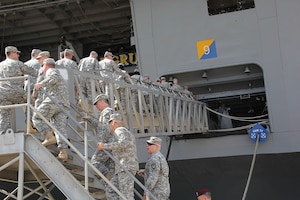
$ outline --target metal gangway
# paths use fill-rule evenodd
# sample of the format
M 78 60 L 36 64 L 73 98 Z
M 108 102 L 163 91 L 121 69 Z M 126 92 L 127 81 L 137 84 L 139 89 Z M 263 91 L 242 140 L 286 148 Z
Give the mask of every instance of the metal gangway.
M 90 85 L 93 98 L 102 93 L 108 93 L 111 106 L 123 116 L 125 126 L 138 138 L 153 136 L 167 136 L 198 133 L 205 133 L 208 127 L 205 104 L 195 100 L 191 96 L 168 89 L 134 80 L 125 80 L 106 77 L 102 77 L 98 72 L 88 72 L 70 71 L 66 69 L 59 69 L 68 85 L 71 105 L 71 109 L 67 111 L 62 109 L 68 116 L 68 138 L 64 138 L 62 134 L 51 125 L 34 107 L 30 101 L 30 93 L 27 94 L 27 101 L 22 104 L 1 106 L 0 109 L 8 108 L 16 110 L 15 123 L 4 135 L 0 135 L 0 182 L 12 184 L 12 190 L 0 188 L 0 195 L 5 199 L 25 199 L 29 198 L 42 199 L 106 199 L 103 185 L 98 176 L 105 181 L 124 199 L 123 195 L 91 164 L 90 157 L 95 151 L 97 141 L 93 127 L 81 121 L 82 115 L 87 113 L 97 118 L 100 113 L 89 103 L 80 88 L 80 80 L 86 78 Z M 30 133 L 29 119 L 24 130 L 16 128 L 24 125 L 24 120 L 31 118 L 30 112 L 37 112 L 56 133 L 60 135 L 69 147 L 68 151 L 69 159 L 66 163 L 59 161 L 56 157 L 58 151 L 55 145 L 44 148 L 39 137 Z M 148 191 L 139 180 L 132 176 L 138 186 L 143 190 Z M 0 81 L 8 81 L 12 79 L 28 79 L 28 76 L 2 79 Z M 56 197 L 55 189 L 60 191 L 62 197 Z M 142 195 L 135 191 L 136 197 L 142 199 Z M 108 92 L 103 88 L 107 84 Z M 118 163 L 112 155 L 108 155 Z M 44 90 L 44 95 L 49 95 Z M 58 106 L 59 103 L 52 99 Z M 23 115 L 25 110 L 27 116 Z
M 104 93 L 108 94 L 111 106 L 122 115 L 126 127 L 137 137 L 148 137 L 152 135 L 156 136 L 163 135 L 177 135 L 199 133 L 206 133 L 208 129 L 207 112 L 205 103 L 195 100 L 191 94 L 187 94 L 182 92 L 178 92 L 156 84 L 151 84 L 131 78 L 126 78 L 124 74 L 118 71 L 114 71 L 110 77 L 101 77 L 98 72 L 87 73 L 76 71 L 71 71 L 75 74 L 70 76 L 78 77 L 78 80 L 88 78 L 90 86 L 93 90 L 91 91 L 93 100 L 99 93 Z M 78 95 L 80 96 L 82 109 L 86 111 L 90 108 L 97 116 L 97 109 L 88 103 L 86 98 L 80 88 L 78 81 L 75 80 L 75 85 L 78 90 Z M 110 91 L 105 91 L 104 83 Z

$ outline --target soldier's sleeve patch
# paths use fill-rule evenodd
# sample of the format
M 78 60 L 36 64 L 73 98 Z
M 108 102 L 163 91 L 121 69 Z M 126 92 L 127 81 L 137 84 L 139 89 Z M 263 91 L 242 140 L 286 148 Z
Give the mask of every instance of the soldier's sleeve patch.
M 152 163 L 151 166 L 152 169 L 156 169 L 156 164 L 154 163 Z

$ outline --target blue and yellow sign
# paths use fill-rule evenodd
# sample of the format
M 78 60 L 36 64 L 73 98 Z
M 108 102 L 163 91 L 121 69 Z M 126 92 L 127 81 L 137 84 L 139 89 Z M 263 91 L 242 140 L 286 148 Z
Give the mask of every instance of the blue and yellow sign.
M 210 40 L 197 41 L 197 45 L 198 59 L 203 60 L 203 59 L 216 58 L 217 56 L 216 45 L 215 40 L 212 39 Z

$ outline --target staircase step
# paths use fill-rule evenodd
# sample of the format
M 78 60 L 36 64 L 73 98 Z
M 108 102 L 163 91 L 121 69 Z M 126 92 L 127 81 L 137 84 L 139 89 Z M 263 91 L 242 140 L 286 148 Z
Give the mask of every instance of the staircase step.
M 73 164 L 69 162 L 63 162 L 63 165 L 70 171 L 77 171 L 75 172 L 79 171 L 83 171 L 84 169 L 84 167 L 79 165 Z
M 85 176 L 71 171 L 70 172 L 78 181 L 83 182 L 84 182 L 85 178 Z M 88 181 L 91 183 L 92 182 L 94 182 L 94 178 L 90 177 L 88 177 Z
M 106 198 L 105 191 L 101 190 L 102 191 L 97 190 L 99 191 L 92 192 L 90 191 L 91 194 L 95 199 L 100 200 L 106 200 Z

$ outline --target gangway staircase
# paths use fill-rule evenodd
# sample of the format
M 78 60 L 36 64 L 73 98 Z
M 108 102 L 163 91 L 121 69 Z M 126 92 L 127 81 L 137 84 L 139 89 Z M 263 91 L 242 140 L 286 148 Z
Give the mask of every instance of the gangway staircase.
M 118 72 L 114 72 L 113 77 L 102 77 L 100 72 L 88 72 L 70 71 L 66 69 L 60 69 L 68 85 L 71 104 L 71 111 L 62 110 L 68 115 L 68 138 L 65 138 L 30 104 L 30 94 L 28 94 L 27 103 L 16 105 L 9 105 L 5 108 L 18 109 L 27 109 L 27 118 L 30 119 L 30 111 L 35 112 L 54 130 L 56 134 L 60 134 L 69 147 L 68 154 L 70 158 L 67 163 L 60 162 L 56 157 L 58 152 L 55 146 L 45 148 L 35 135 L 30 134 L 30 126 L 29 121 L 26 125 L 27 130 L 21 131 L 16 128 L 8 129 L 5 134 L 0 136 L 0 183 L 6 182 L 14 184 L 15 188 L 9 191 L 0 187 L 0 195 L 5 199 L 58 199 L 54 192 L 54 188 L 58 189 L 62 195 L 59 199 L 79 200 L 84 199 L 105 199 L 103 183 L 97 177 L 101 178 L 109 185 L 124 199 L 122 195 L 89 161 L 96 148 L 97 141 L 93 127 L 80 123 L 82 112 L 98 118 L 99 112 L 86 99 L 80 85 L 80 79 L 88 79 L 93 99 L 100 93 L 107 93 L 112 107 L 123 116 L 124 125 L 134 134 L 137 139 L 152 136 L 167 136 L 200 133 L 207 133 L 208 125 L 205 104 L 195 100 L 189 95 L 151 84 L 146 84 L 139 80 L 133 80 L 126 78 Z M 24 117 L 14 119 L 19 124 L 24 125 Z M 135 177 L 132 177 L 142 189 L 146 190 Z M 103 83 L 108 86 L 109 91 L 104 90 Z M 80 101 L 80 108 L 76 105 L 79 97 Z M 142 198 L 140 194 L 136 193 L 137 197 Z M 0 106 L 1 110 L 6 106 Z M 73 92 L 77 89 L 78 93 Z
M 1 157 L 1 169 L 0 167 L 1 174 L 0 176 L 2 180 L 9 180 L 12 182 L 18 183 L 18 187 L 27 188 L 27 192 L 21 195 L 21 191 L 19 188 L 17 194 L 6 192 L 7 195 L 13 199 L 20 199 L 16 197 L 23 196 L 24 199 L 33 195 L 37 195 L 44 199 L 55 199 L 51 193 L 54 185 L 69 199 L 92 199 L 99 198 L 99 192 L 95 196 L 83 187 L 80 181 L 76 179 L 72 170 L 77 169 L 82 170 L 82 166 L 74 164 L 72 166 L 72 160 L 65 164 L 60 162 L 49 150 L 42 145 L 40 141 L 30 134 L 16 133 L 11 132 L 1 136 L 1 143 L 0 147 Z M 35 189 L 30 189 L 30 186 L 26 186 L 26 183 L 32 183 L 34 182 L 38 182 L 40 186 L 34 185 Z M 103 186 L 99 184 L 97 187 L 99 191 L 103 191 Z M 94 181 L 95 177 L 89 177 Z M 93 187 L 92 191 L 97 191 Z

